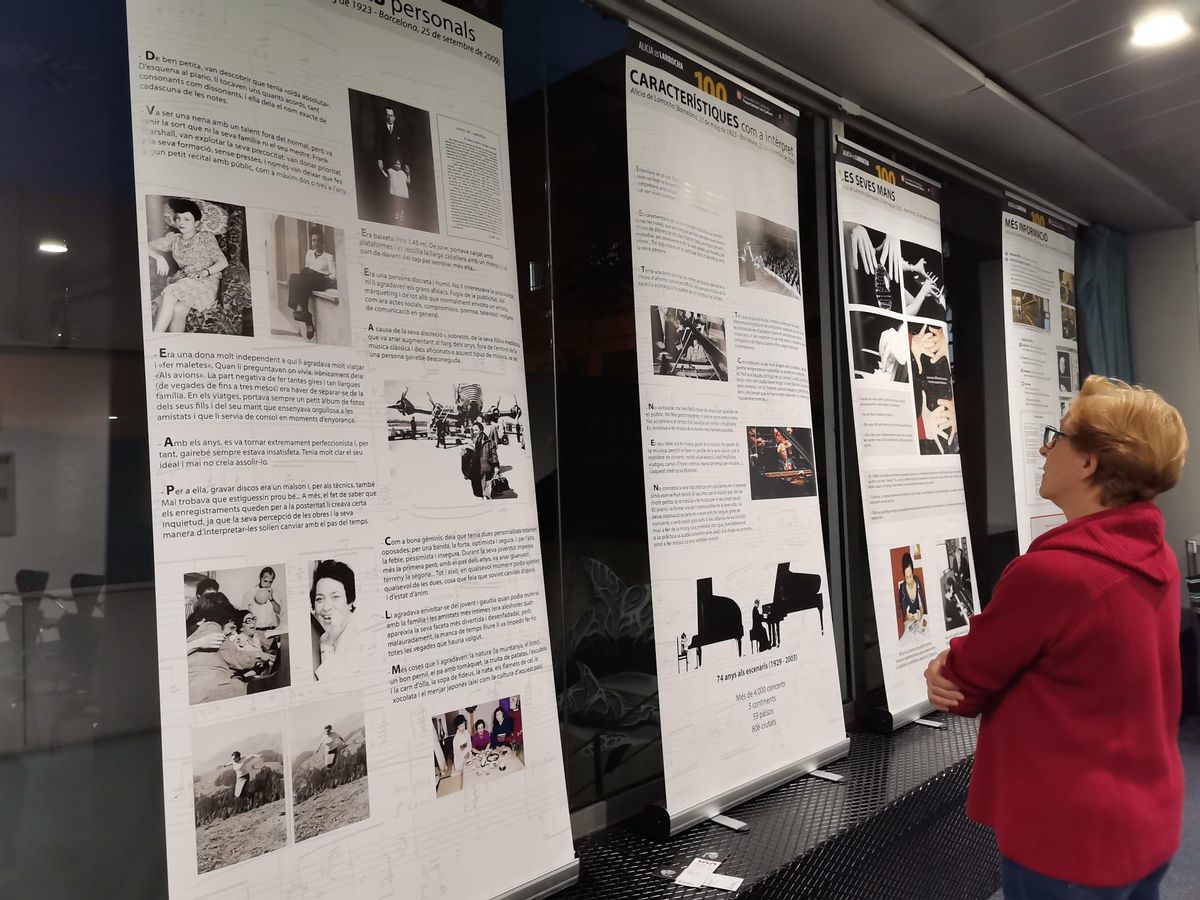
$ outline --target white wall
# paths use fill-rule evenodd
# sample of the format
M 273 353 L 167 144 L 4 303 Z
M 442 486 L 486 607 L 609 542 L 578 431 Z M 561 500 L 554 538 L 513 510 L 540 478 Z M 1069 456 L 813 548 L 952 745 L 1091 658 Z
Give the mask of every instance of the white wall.
M 1142 385 L 1153 388 L 1179 409 L 1190 434 L 1190 458 L 1178 487 L 1158 499 L 1166 520 L 1168 540 L 1185 567 L 1184 541 L 1200 535 L 1200 274 L 1197 257 L 1200 250 L 1200 222 L 1195 227 L 1133 235 L 1128 240 L 1128 282 L 1135 379 Z

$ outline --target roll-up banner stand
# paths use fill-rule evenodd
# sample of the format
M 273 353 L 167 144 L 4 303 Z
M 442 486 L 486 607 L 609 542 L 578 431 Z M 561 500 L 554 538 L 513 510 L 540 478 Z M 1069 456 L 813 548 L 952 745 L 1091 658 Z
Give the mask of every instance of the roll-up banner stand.
M 797 111 L 656 37 L 631 27 L 626 72 L 632 243 L 645 481 L 666 795 L 660 830 L 673 833 L 845 754 L 848 747 L 841 704 L 816 478 L 800 276 L 796 158 Z
M 499 5 L 494 2 L 373 2 L 175 3 L 129 0 L 130 67 L 151 463 L 168 883 L 172 900 L 206 897 L 542 897 L 577 877 L 564 781 L 535 507 L 513 235 Z
M 1024 553 L 1033 539 L 1067 520 L 1056 506 L 1040 496 L 1042 461 L 1040 454 L 1045 426 L 1058 426 L 1080 386 L 1080 373 L 1074 275 L 1076 225 L 1019 198 L 1009 197 L 1002 213 L 1003 283 L 1002 311 L 1003 315 L 1017 529 L 1020 553 Z
M 965 632 L 978 605 L 963 486 L 952 374 L 953 354 L 952 319 L 943 270 L 938 184 L 841 138 L 834 149 L 849 372 L 861 481 L 865 531 L 887 706 L 878 724 L 886 731 L 911 722 L 929 710 L 923 673 L 928 661 L 947 646 L 949 638 Z

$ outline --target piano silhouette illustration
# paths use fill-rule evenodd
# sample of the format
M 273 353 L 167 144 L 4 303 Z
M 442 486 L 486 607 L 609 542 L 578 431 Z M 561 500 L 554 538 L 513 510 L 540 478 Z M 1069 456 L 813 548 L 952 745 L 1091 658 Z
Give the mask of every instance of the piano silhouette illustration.
M 751 650 L 761 652 L 779 647 L 781 642 L 781 623 L 789 614 L 817 610 L 822 635 L 824 631 L 823 613 L 824 607 L 820 574 L 791 572 L 789 563 L 779 563 L 777 569 L 772 601 L 758 609 L 757 600 L 752 614 L 753 626 L 750 632 Z M 697 580 L 697 631 L 686 645 L 681 639 L 681 660 L 686 658 L 688 651 L 695 650 L 697 668 L 701 667 L 704 647 L 730 640 L 735 640 L 740 657 L 745 629 L 741 606 L 732 598 L 714 594 L 712 581 L 710 577 Z
M 763 607 L 763 621 L 767 635 L 767 648 L 759 644 L 759 649 L 776 648 L 780 646 L 780 624 L 789 614 L 810 610 L 817 610 L 822 634 L 824 634 L 823 611 L 823 596 L 821 592 L 821 576 L 817 574 L 791 572 L 789 563 L 780 563 L 777 567 L 776 578 L 772 602 Z
M 739 658 L 742 652 L 742 641 L 745 632 L 741 608 L 732 598 L 713 594 L 712 577 L 697 579 L 697 630 L 686 649 L 696 651 L 697 669 L 702 665 L 703 647 L 729 640 L 736 641 Z

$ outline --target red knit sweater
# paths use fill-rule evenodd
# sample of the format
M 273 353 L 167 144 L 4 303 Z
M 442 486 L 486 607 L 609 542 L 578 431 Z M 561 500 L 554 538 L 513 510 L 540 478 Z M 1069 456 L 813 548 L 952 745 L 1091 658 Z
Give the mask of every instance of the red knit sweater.
M 969 635 L 953 640 L 944 673 L 967 697 L 954 711 L 961 715 L 982 715 L 967 815 L 994 829 L 1002 855 L 1049 877 L 1094 886 L 1118 886 L 1140 879 L 1168 861 L 1178 849 L 1182 823 L 1183 777 L 1177 739 L 1181 700 L 1179 647 L 1180 581 L 1177 560 L 1165 542 L 1162 514 L 1152 502 L 1142 502 L 1076 519 L 1043 535 L 1006 568 L 985 611 L 973 618 Z

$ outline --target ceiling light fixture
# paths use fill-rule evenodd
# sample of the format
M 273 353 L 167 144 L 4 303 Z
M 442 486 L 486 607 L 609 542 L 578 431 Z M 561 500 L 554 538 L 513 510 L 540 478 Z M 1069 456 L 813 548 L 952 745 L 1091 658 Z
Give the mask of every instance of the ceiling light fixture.
M 1192 28 L 1178 12 L 1156 12 L 1134 23 L 1131 42 L 1136 47 L 1158 47 L 1177 42 L 1191 34 Z
M 67 244 L 61 240 L 50 238 L 46 238 L 39 243 L 38 250 L 41 252 L 51 254 L 59 254 L 68 252 Z
M 118 419 L 118 416 L 114 415 L 109 415 L 108 418 L 110 421 L 114 421 Z

